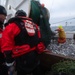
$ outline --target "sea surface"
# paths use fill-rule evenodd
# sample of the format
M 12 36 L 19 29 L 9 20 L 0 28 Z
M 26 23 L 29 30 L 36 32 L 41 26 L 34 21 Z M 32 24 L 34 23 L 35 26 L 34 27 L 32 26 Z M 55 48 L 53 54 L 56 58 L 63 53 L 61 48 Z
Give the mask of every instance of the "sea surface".
M 64 30 L 67 31 L 75 31 L 75 26 L 63 26 Z M 54 32 L 55 30 L 56 29 L 58 28 L 58 26 L 51 26 L 51 28 Z

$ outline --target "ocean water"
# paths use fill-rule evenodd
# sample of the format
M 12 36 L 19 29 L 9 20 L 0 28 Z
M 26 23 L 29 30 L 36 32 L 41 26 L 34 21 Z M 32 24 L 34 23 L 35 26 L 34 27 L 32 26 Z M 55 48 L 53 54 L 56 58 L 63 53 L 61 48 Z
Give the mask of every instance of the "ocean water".
M 75 31 L 75 26 L 63 26 L 64 30 L 67 31 Z M 51 26 L 51 28 L 54 32 L 55 30 L 56 29 L 58 28 L 58 26 Z
M 73 38 L 73 37 L 75 33 L 75 26 L 63 26 L 64 30 L 66 34 L 66 38 Z M 58 32 L 54 31 L 59 27 L 57 26 L 52 26 L 51 29 L 53 31 L 56 33 Z

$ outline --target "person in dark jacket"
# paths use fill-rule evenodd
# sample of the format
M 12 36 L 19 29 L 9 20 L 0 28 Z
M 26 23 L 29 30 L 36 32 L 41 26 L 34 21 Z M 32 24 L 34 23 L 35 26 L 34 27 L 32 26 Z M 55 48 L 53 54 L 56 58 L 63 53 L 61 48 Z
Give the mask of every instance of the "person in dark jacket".
M 31 73 L 33 73 L 33 75 L 44 75 L 41 70 L 39 66 L 40 65 L 40 61 L 39 56 L 41 53 L 45 51 L 45 47 L 41 39 L 40 30 L 38 26 L 38 25 L 35 24 L 32 20 L 32 19 L 26 17 L 26 13 L 22 10 L 18 10 L 15 15 L 15 17 L 14 17 L 9 20 L 3 33 L 2 42 L 2 52 L 4 53 L 6 60 L 6 65 L 10 67 L 10 66 L 14 65 L 15 62 L 16 64 L 17 75 L 25 75 Z
M 6 9 L 2 6 L 0 4 L 0 75 L 8 75 L 8 73 L 6 65 L 4 64 L 5 62 L 4 56 L 1 50 L 2 37 L 3 29 L 3 25 L 7 15 L 7 13 Z

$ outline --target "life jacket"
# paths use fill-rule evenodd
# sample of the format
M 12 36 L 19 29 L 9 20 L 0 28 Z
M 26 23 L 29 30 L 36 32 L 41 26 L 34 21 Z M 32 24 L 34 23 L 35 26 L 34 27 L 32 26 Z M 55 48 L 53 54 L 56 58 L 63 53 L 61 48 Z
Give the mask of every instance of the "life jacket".
M 38 34 L 39 32 L 38 32 L 38 29 L 36 28 L 36 25 L 32 21 L 26 18 L 13 18 L 9 20 L 8 23 L 6 25 L 8 25 L 8 23 L 16 23 L 17 26 L 20 28 L 21 31 L 20 32 L 17 36 L 15 36 L 14 40 L 15 40 L 15 48 L 13 49 L 13 53 L 14 55 L 13 55 L 13 58 L 14 56 L 19 56 L 29 52 L 36 49 L 36 47 L 40 41 L 40 37 L 39 37 L 39 34 Z M 32 33 L 31 32 L 29 32 L 28 26 L 32 28 L 34 28 L 34 31 L 32 31 Z M 30 23 L 32 23 L 33 24 L 33 27 L 31 27 Z M 25 27 L 25 24 L 27 27 Z M 35 33 L 33 34 L 33 32 Z M 25 20 L 25 23 L 24 20 Z M 33 29 L 30 29 L 33 30 Z M 26 22 L 28 22 L 26 23 Z M 31 22 L 29 23 L 29 22 Z M 27 23 L 28 23 L 28 24 Z M 27 25 L 26 25 L 27 24 Z M 28 26 L 27 26 L 28 25 Z M 28 29 L 28 30 L 27 30 Z
M 32 47 L 36 46 L 39 42 L 39 40 L 37 30 L 35 26 L 35 34 L 34 35 L 28 32 L 24 26 L 24 22 L 20 22 L 22 23 L 17 24 L 18 26 L 21 30 L 21 31 L 15 38 L 15 45 L 18 46 L 26 44 L 30 45 L 30 47 Z M 36 41 L 36 42 L 35 43 L 35 41 Z

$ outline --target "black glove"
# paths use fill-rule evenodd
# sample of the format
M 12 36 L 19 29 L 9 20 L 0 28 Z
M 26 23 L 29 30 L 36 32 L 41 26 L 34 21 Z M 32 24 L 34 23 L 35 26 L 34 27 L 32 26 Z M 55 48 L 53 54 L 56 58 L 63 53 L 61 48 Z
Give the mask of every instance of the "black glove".
M 5 57 L 5 61 L 8 63 L 12 63 L 14 60 L 14 58 L 12 58 L 12 51 L 10 50 L 8 50 L 4 52 Z
M 15 70 L 15 62 L 13 57 L 12 59 L 12 51 L 10 50 L 4 52 L 5 58 L 5 62 L 7 63 L 5 63 L 8 68 L 8 71 L 9 75 L 11 75 L 13 74 Z M 11 74 L 11 73 L 12 73 L 12 74 Z
M 6 66 L 8 67 L 8 73 L 9 75 L 13 75 L 15 71 L 15 62 L 9 63 L 6 62 Z

